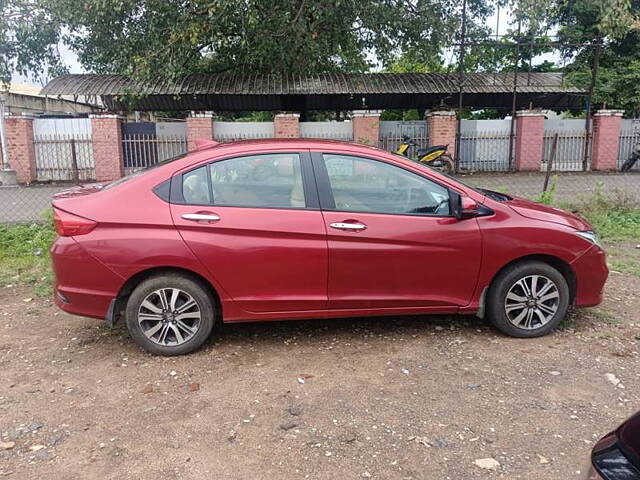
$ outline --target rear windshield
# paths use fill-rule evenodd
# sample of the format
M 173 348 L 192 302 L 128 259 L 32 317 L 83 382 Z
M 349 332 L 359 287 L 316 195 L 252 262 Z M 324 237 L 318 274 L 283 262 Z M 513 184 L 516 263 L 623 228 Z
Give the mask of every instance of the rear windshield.
M 103 186 L 102 190 L 110 189 L 123 183 L 131 179 L 142 175 L 147 172 L 156 168 L 170 163 L 185 157 L 188 154 L 186 153 L 165 159 L 155 164 L 144 167 L 121 178 L 117 180 Z

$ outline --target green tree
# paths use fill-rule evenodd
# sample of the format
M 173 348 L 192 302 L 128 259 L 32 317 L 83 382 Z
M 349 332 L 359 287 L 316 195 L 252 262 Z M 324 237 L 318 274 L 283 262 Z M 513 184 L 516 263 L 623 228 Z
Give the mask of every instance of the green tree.
M 0 83 L 9 81 L 13 72 L 26 75 L 32 72 L 47 72 L 51 74 L 60 73 L 63 69 L 59 56 L 58 45 L 60 38 L 60 28 L 52 20 L 50 13 L 45 9 L 37 8 L 35 0 L 0 0 Z
M 629 114 L 637 114 L 640 108 L 640 32 L 638 19 L 640 15 L 640 0 L 561 0 L 557 7 L 557 21 L 559 25 L 559 35 L 562 40 L 576 44 L 591 43 L 591 46 L 574 46 L 565 48 L 564 55 L 571 60 L 567 68 L 567 79 L 569 83 L 585 88 L 590 84 L 592 67 L 597 47 L 599 50 L 599 65 L 593 100 L 595 104 L 624 109 Z
M 454 41 L 460 22 L 459 0 L 122 0 L 12 0 L 3 7 L 1 41 L 10 47 L 0 49 L 1 77 L 6 79 L 12 70 L 41 74 L 49 69 L 59 69 L 61 64 L 57 49 L 59 42 L 65 43 L 78 54 L 80 62 L 88 70 L 101 73 L 123 73 L 142 79 L 175 78 L 187 72 L 271 73 L 362 72 L 374 67 L 388 67 L 404 52 L 411 52 L 417 61 L 433 65 L 441 63 L 443 49 Z M 469 29 L 478 28 L 490 13 L 489 0 L 468 0 Z M 26 35 L 32 35 L 33 40 L 21 44 Z

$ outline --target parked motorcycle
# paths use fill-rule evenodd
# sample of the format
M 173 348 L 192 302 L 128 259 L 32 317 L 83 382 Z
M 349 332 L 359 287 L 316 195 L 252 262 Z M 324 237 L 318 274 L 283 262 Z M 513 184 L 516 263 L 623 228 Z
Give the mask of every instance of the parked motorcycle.
M 431 167 L 442 171 L 447 174 L 451 174 L 454 173 L 455 165 L 451 156 L 447 153 L 448 145 L 437 145 L 418 149 L 416 153 L 416 157 L 412 159 L 421 163 L 424 163 Z M 402 136 L 402 142 L 397 149 L 395 153 L 409 158 L 408 153 L 410 147 L 417 147 L 417 143 L 408 136 Z
M 622 165 L 620 169 L 623 173 L 631 170 L 635 165 L 640 157 L 640 143 L 636 144 L 630 156 Z

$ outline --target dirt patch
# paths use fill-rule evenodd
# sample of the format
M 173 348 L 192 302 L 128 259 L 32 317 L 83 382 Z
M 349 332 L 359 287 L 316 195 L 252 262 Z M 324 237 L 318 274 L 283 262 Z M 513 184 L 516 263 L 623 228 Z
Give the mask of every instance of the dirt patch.
M 98 321 L 74 317 L 58 311 L 48 300 L 34 299 L 26 288 L 0 287 L 0 477 L 27 479 L 215 478 L 220 479 L 297 478 L 467 479 L 482 478 L 534 479 L 582 478 L 592 444 L 640 407 L 640 296 L 640 278 L 628 272 L 612 273 L 603 306 L 577 314 L 559 331 L 542 339 L 520 340 L 504 337 L 474 317 L 426 317 L 334 320 L 224 326 L 204 349 L 185 358 L 150 357 L 135 346 L 124 329 L 110 330 Z M 490 458 L 500 463 L 478 462 L 494 470 L 482 469 L 475 461 Z

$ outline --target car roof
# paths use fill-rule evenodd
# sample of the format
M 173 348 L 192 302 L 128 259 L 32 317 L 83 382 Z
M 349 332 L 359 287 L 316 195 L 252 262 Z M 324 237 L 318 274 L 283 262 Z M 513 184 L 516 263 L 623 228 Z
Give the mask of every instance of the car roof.
M 351 150 L 353 148 L 366 150 L 367 149 L 373 149 L 385 151 L 374 146 L 365 145 L 349 141 L 345 141 L 330 139 L 308 138 L 262 138 L 258 139 L 245 139 L 226 142 L 213 143 L 195 151 L 204 151 L 226 147 L 231 148 L 236 147 L 240 149 L 250 147 L 264 147 L 287 148 L 291 147 L 302 148 L 310 148 L 326 146 L 342 147 L 349 146 Z

